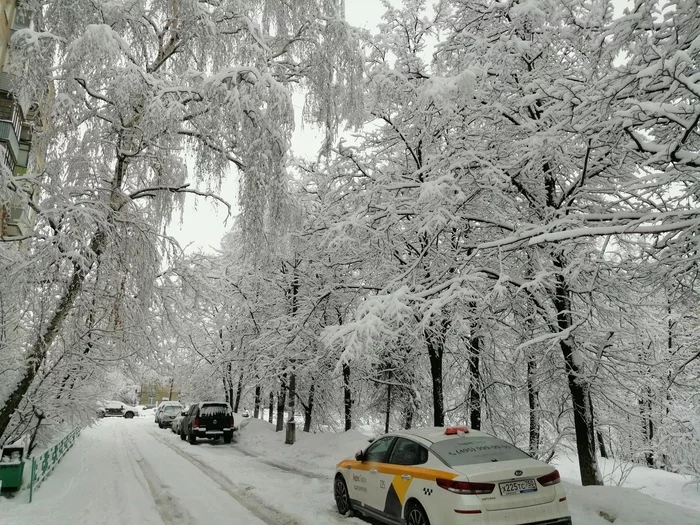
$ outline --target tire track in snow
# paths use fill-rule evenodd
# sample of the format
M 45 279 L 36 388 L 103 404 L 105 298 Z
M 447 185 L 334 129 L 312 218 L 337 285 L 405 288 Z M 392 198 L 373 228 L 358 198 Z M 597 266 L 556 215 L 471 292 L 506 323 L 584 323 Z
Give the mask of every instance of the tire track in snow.
M 269 525 L 304 525 L 294 516 L 270 507 L 268 503 L 254 494 L 255 487 L 248 485 L 234 484 L 223 474 L 210 465 L 186 453 L 157 434 L 149 432 L 153 437 L 189 462 L 218 485 L 221 489 L 258 518 Z
M 122 430 L 120 429 L 122 436 L 127 438 L 132 449 L 128 446 L 124 447 L 131 464 L 136 464 L 143 475 L 156 506 L 158 512 L 165 525 L 195 525 L 199 524 L 187 510 L 180 506 L 178 500 L 167 491 L 167 487 L 141 452 L 133 439 Z M 138 451 L 140 458 L 134 457 L 132 450 Z
M 241 454 L 248 457 L 254 458 L 256 461 L 289 473 L 296 474 L 307 478 L 312 479 L 330 482 L 332 481 L 333 477 L 326 475 L 313 473 L 299 469 L 283 463 L 276 462 L 271 460 L 267 460 L 239 446 L 232 447 L 232 449 Z

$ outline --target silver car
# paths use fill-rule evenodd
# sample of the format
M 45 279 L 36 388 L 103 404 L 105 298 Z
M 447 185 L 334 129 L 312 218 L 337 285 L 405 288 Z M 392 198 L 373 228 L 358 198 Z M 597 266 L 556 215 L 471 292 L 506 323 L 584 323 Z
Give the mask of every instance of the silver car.
M 166 407 L 175 406 L 179 411 L 183 408 L 181 403 L 177 401 L 162 401 L 157 407 L 155 413 L 155 423 L 159 425 L 159 427 L 163 428 L 161 419 L 164 411 Z
M 187 407 L 184 409 L 176 416 L 171 425 L 171 429 L 173 433 L 178 434 L 180 433 L 180 427 L 183 420 L 187 412 L 189 407 Z
M 164 428 L 171 427 L 174 420 L 181 412 L 183 407 L 180 405 L 169 404 L 169 405 L 164 406 L 159 410 L 158 419 L 158 424 L 159 428 Z

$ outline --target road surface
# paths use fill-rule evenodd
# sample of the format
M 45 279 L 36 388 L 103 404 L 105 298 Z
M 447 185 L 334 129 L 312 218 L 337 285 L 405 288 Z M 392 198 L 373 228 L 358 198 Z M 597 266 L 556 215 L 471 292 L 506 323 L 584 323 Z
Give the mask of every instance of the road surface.
M 332 485 L 327 473 L 298 472 L 240 450 L 233 444 L 202 442 L 194 447 L 168 430 L 159 429 L 150 418 L 125 419 L 108 418 L 82 432 L 75 445 L 37 491 L 31 506 L 18 500 L 27 496 L 22 492 L 13 502 L 0 506 L 0 524 L 7 525 L 190 525 L 225 523 L 233 525 L 321 525 L 367 523 L 356 518 L 343 518 L 337 514 L 332 497 Z

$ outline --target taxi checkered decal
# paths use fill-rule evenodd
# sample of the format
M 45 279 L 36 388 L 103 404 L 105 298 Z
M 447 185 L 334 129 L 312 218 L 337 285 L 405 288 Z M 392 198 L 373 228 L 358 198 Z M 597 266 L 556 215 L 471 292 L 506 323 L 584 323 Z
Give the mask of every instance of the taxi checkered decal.
M 428 496 L 432 495 L 433 489 L 431 488 L 423 488 L 423 491 L 426 496 Z

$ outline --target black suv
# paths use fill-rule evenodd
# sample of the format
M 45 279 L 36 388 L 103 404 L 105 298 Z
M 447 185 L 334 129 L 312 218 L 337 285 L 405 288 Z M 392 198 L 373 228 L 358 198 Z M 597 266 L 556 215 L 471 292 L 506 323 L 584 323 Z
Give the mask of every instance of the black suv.
M 188 440 L 190 444 L 196 444 L 197 438 L 217 439 L 223 437 L 224 443 L 231 443 L 234 426 L 234 420 L 232 411 L 230 405 L 225 402 L 202 402 L 191 405 L 180 426 L 180 436 L 182 440 Z

